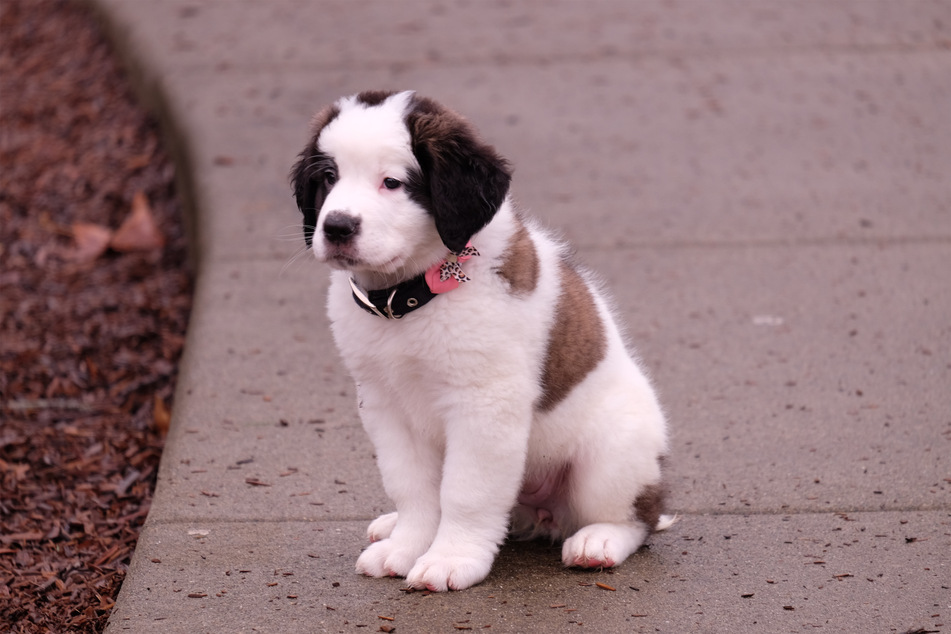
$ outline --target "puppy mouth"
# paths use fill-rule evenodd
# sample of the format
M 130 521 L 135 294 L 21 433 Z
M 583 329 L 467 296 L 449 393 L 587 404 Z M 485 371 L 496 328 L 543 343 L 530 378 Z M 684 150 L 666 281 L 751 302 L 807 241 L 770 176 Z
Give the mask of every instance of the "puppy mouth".
M 324 243 L 320 249 L 315 243 L 313 251 L 316 257 L 319 261 L 329 264 L 332 268 L 339 269 L 353 269 L 363 264 L 363 259 L 358 254 L 358 250 L 351 245 L 337 245 L 330 243 Z
M 349 251 L 339 251 L 326 254 L 323 260 L 333 268 L 337 269 L 353 271 L 363 270 L 386 274 L 390 274 L 396 272 L 402 264 L 403 260 L 402 256 L 395 256 L 383 262 L 372 262 Z
M 348 270 L 356 268 L 362 263 L 362 261 L 351 256 L 336 254 L 338 255 L 333 255 L 327 258 L 326 261 L 331 267 L 341 269 L 346 269 Z

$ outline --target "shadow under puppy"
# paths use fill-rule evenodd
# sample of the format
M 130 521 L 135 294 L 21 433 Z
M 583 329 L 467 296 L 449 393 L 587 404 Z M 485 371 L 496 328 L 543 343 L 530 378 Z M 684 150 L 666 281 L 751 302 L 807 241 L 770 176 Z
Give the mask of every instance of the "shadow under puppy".
M 355 564 L 364 575 L 405 577 L 411 587 L 433 590 L 463 589 L 484 580 L 507 533 L 519 538 L 545 537 L 563 540 L 562 560 L 566 566 L 607 567 L 618 565 L 640 547 L 650 532 L 670 525 L 662 510 L 661 460 L 667 451 L 666 422 L 651 385 L 625 345 L 602 290 L 590 276 L 573 265 L 565 248 L 517 210 L 509 195 L 509 165 L 456 113 L 416 93 L 371 91 L 340 99 L 314 117 L 313 134 L 290 174 L 307 241 L 317 259 L 333 269 L 327 305 L 336 344 L 357 385 L 361 419 L 374 445 L 385 489 L 397 508 L 368 525 L 369 545 Z

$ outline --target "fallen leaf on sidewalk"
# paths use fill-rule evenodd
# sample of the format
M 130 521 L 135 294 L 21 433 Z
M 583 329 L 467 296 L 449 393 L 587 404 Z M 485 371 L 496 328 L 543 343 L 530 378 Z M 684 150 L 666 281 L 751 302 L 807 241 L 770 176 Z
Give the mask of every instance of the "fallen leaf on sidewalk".
M 134 196 L 130 213 L 123 222 L 113 236 L 109 246 L 113 249 L 120 252 L 141 251 L 147 251 L 164 247 L 164 238 L 159 230 L 147 198 L 143 191 L 139 191 Z

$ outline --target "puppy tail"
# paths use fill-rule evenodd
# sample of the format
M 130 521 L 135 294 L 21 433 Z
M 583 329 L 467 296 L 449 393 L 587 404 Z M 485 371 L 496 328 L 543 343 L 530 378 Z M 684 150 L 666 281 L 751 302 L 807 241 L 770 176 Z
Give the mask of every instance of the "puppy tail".
M 661 515 L 654 529 L 655 532 L 663 531 L 671 527 L 675 524 L 680 520 L 680 515 L 669 515 L 665 514 Z

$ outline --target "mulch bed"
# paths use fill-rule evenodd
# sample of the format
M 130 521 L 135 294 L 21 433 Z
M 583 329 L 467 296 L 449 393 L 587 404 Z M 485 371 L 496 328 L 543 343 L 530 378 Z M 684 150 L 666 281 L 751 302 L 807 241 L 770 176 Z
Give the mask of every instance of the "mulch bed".
M 188 268 L 181 206 L 173 185 L 174 167 L 162 145 L 156 121 L 139 106 L 97 22 L 74 0 L 1 0 L 0 11 L 0 422 L 0 623 L 16 632 L 101 632 L 115 600 L 151 499 L 191 302 L 191 274 Z M 126 230 L 134 206 L 138 225 Z

